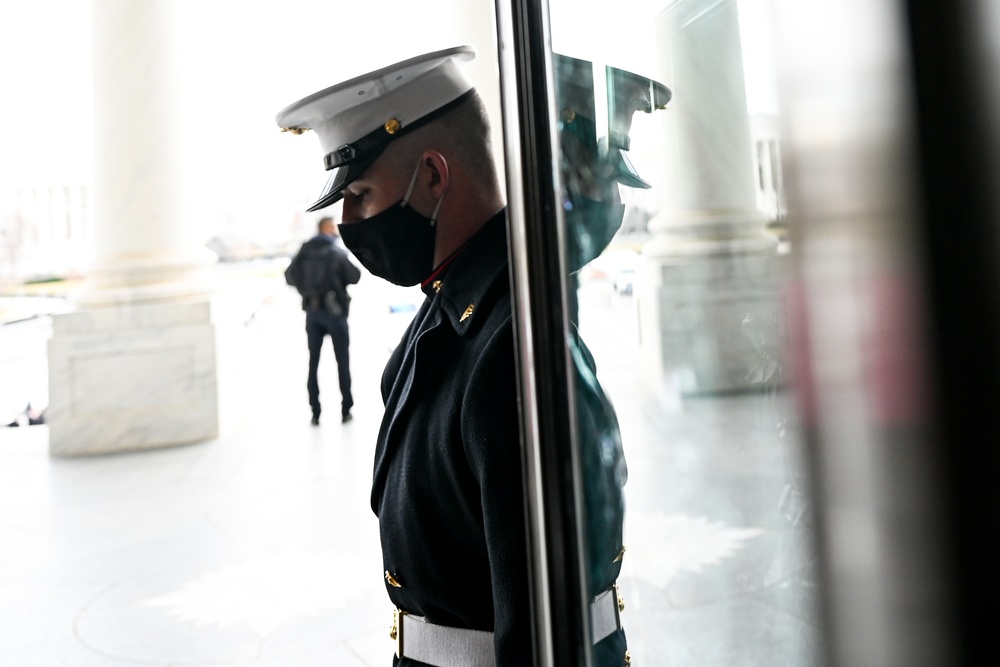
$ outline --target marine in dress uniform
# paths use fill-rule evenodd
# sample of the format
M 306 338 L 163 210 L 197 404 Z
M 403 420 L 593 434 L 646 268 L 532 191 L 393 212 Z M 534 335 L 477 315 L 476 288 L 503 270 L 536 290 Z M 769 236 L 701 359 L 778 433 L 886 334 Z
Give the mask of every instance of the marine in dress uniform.
M 517 381 L 507 248 L 506 213 L 502 207 L 476 223 L 476 230 L 458 249 L 432 263 L 403 261 L 393 268 L 384 256 L 421 255 L 432 240 L 437 209 L 428 217 L 407 209 L 417 172 L 399 206 L 339 228 L 344 242 L 370 271 L 400 284 L 420 284 L 426 298 L 388 362 L 381 383 L 385 411 L 376 445 L 371 505 L 379 520 L 386 590 L 398 614 L 392 630 L 398 646 L 394 664 L 485 667 L 530 665 L 533 661 L 526 518 L 522 472 Z M 331 204 L 378 159 L 379 153 L 410 128 L 429 123 L 465 103 L 473 90 L 455 62 L 473 56 L 468 46 L 417 57 L 316 93 L 278 113 L 278 126 L 295 131 L 317 130 L 331 174 L 315 208 Z M 589 587 L 595 614 L 604 621 L 595 636 L 595 666 L 624 664 L 627 647 L 614 586 L 621 566 L 624 460 L 614 411 L 598 385 L 592 357 L 575 334 L 573 341 L 587 480 L 586 506 L 597 514 L 588 518 Z

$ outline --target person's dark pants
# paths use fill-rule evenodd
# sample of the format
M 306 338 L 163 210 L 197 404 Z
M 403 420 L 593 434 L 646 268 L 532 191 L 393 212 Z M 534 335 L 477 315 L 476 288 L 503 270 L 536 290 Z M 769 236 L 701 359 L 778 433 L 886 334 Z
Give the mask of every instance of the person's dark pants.
M 339 385 L 342 398 L 341 409 L 342 415 L 348 413 L 353 405 L 351 390 L 351 379 L 349 367 L 349 330 L 346 316 L 332 314 L 325 310 L 308 310 L 306 314 L 306 328 L 309 352 L 309 368 L 307 384 L 310 405 L 314 417 L 318 417 L 321 411 L 321 405 L 319 399 L 319 388 L 317 374 L 323 343 L 327 334 L 332 338 L 339 379 Z

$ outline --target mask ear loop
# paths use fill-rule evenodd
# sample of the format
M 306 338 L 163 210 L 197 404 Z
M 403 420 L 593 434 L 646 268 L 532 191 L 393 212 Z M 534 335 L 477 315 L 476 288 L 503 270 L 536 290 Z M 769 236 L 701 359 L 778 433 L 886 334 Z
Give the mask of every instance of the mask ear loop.
M 430 223 L 433 227 L 436 223 L 437 217 L 442 204 L 445 192 L 441 194 L 443 195 L 439 198 L 430 218 Z
M 402 204 L 405 207 L 409 205 L 409 201 L 413 191 L 419 171 L 420 165 L 421 167 L 419 160 L 410 181 L 409 186 L 403 199 Z
M 406 193 L 402 202 L 403 207 L 409 206 L 409 201 L 416 182 L 419 171 L 421 165 L 419 161 L 414 171 Z M 438 214 L 444 198 L 444 194 L 438 199 L 438 200 L 430 218 L 430 226 L 435 226 Z

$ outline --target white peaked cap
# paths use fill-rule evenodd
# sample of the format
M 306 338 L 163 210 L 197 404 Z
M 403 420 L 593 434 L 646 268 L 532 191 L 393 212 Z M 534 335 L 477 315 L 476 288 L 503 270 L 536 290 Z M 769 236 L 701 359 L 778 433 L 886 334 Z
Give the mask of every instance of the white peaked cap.
M 470 46 L 459 46 L 417 56 L 337 84 L 308 96 L 288 106 L 277 114 L 276 121 L 280 129 L 298 134 L 310 129 L 317 133 L 324 156 L 324 165 L 331 174 L 318 200 L 308 210 L 313 211 L 333 204 L 342 197 L 342 190 L 368 168 L 391 141 L 453 108 L 473 87 L 456 62 L 474 59 L 476 51 Z

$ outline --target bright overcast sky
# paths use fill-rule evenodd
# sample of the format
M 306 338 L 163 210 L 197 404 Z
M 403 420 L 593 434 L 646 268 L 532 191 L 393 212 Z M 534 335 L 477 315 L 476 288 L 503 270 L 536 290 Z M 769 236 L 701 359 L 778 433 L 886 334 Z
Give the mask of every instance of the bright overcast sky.
M 344 79 L 425 51 L 471 42 L 482 53 L 496 53 L 493 40 L 492 0 L 482 0 L 482 6 L 463 0 L 384 0 L 373 3 L 350 3 L 331 0 L 166 0 L 174 3 L 185 16 L 185 34 L 176 36 L 183 72 L 181 91 L 185 141 L 197 147 L 186 166 L 186 178 L 209 224 L 221 217 L 244 219 L 250 226 L 267 225 L 272 201 L 287 201 L 291 189 L 301 199 L 316 196 L 325 177 L 315 136 L 281 134 L 273 120 L 279 110 L 298 99 Z M 87 183 L 91 166 L 91 45 L 89 0 L 0 0 L 0 187 Z M 490 59 L 480 57 L 469 73 L 490 78 Z M 471 21 L 482 26 L 472 30 L 463 26 Z
M 499 122 L 498 84 L 495 67 L 493 0 L 388 0 L 349 3 L 343 0 L 155 0 L 175 3 L 185 17 L 185 33 L 177 35 L 177 47 L 182 57 L 183 140 L 192 147 L 185 173 L 190 200 L 198 202 L 207 226 L 224 219 L 253 228 L 272 228 L 276 216 L 285 215 L 290 196 L 297 201 L 314 197 L 325 178 L 315 136 L 294 137 L 278 132 L 273 120 L 278 110 L 302 97 L 351 76 L 424 52 L 470 42 L 481 52 L 469 70 Z M 0 0 L 0 187 L 88 183 L 91 162 L 90 29 L 90 0 Z M 586 16 L 603 16 L 609 3 L 621 13 L 613 25 L 622 24 L 625 14 L 650 17 L 670 2 L 658 0 L 552 0 L 553 13 L 561 27 L 571 20 L 582 21 L 584 27 L 554 32 L 553 41 L 597 30 L 595 39 L 587 40 L 579 48 L 592 48 L 608 25 Z M 648 22 L 634 19 L 629 44 L 642 42 L 639 28 Z M 761 4 L 767 0 L 740 0 L 741 6 Z

